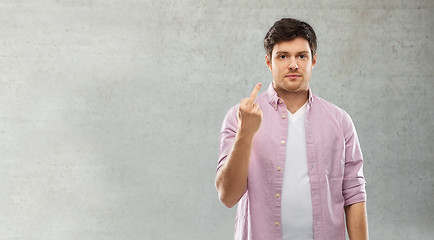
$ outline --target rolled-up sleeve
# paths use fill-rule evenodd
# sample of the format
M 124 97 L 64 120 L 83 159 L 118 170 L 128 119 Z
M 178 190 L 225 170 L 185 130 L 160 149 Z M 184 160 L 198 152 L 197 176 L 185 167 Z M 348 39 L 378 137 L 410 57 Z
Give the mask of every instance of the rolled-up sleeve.
M 219 144 L 219 158 L 218 162 L 217 171 L 218 172 L 219 170 L 224 164 L 227 158 L 227 157 L 231 152 L 236 135 L 238 127 L 238 123 L 237 116 L 238 105 L 232 107 L 227 113 L 223 121 L 220 133 Z
M 363 202 L 367 200 L 366 192 L 365 187 L 365 183 L 366 183 L 363 172 L 363 158 L 362 153 L 356 131 L 353 123 L 350 117 L 347 113 L 344 113 L 343 122 L 343 126 L 345 141 L 345 161 L 344 176 L 342 190 L 343 195 L 345 202 L 345 206 L 353 204 L 359 202 Z

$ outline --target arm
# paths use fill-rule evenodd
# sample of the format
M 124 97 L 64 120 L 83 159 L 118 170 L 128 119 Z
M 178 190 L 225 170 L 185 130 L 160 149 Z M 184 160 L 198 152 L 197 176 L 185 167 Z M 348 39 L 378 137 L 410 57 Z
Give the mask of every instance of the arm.
M 365 180 L 363 172 L 363 158 L 355 127 L 349 115 L 345 113 L 344 117 L 343 126 L 345 137 L 345 164 L 343 184 L 343 194 L 345 201 L 345 210 L 347 229 L 350 240 L 368 240 L 368 231 L 366 207 L 366 199 L 367 201 L 365 186 Z
M 218 170 L 216 177 L 216 187 L 219 194 L 220 201 L 230 208 L 234 206 L 244 194 L 247 187 L 247 181 L 249 161 L 253 142 L 253 138 L 260 126 L 262 119 L 262 113 L 257 103 L 253 103 L 262 84 L 258 83 L 255 87 L 250 97 L 242 100 L 238 109 L 238 129 L 232 151 L 228 157 L 225 164 Z
M 368 226 L 367 221 L 366 206 L 365 202 L 359 202 L 354 204 L 346 206 L 345 209 L 347 229 L 349 237 L 352 240 L 367 240 L 368 238 Z
M 218 191 L 220 200 L 226 206 L 230 208 L 234 206 L 237 203 L 244 193 L 247 187 L 247 179 L 249 162 L 251 150 L 253 139 L 253 135 L 245 135 L 238 131 L 236 138 L 232 151 L 227 161 L 221 168 L 217 174 L 216 179 L 216 187 Z

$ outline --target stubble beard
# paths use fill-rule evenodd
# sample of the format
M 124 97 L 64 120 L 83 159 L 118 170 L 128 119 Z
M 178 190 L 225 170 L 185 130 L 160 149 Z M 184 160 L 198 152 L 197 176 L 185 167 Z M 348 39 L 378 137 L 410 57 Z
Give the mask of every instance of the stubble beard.
M 276 82 L 275 80 L 273 85 L 276 91 L 277 92 L 283 94 L 299 94 L 308 91 L 309 87 L 309 81 L 304 79 L 306 77 L 303 75 L 301 75 L 302 80 L 300 81 L 302 82 L 297 82 L 295 83 L 290 80 L 285 79 L 285 77 L 282 78 L 280 82 L 284 84 L 276 84 Z M 295 84 L 299 85 L 297 86 L 291 86 Z

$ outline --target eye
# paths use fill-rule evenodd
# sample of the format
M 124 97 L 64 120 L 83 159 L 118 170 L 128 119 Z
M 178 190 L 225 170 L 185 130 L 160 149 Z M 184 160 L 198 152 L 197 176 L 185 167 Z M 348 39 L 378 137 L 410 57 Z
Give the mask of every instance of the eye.
M 303 59 L 306 58 L 306 55 L 299 55 L 299 58 Z
M 284 55 L 280 55 L 279 58 L 281 59 L 285 59 L 287 57 Z

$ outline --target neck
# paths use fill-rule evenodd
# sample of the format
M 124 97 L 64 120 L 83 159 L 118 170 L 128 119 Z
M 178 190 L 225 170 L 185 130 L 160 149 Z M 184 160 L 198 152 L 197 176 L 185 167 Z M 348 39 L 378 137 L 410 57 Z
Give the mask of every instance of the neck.
M 296 112 L 305 104 L 308 99 L 309 93 L 309 89 L 305 90 L 293 92 L 289 92 L 278 90 L 275 89 L 277 94 L 284 102 L 287 108 L 291 113 L 295 113 Z

